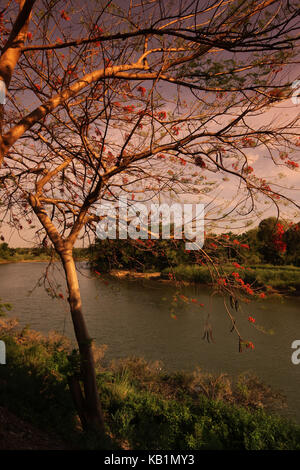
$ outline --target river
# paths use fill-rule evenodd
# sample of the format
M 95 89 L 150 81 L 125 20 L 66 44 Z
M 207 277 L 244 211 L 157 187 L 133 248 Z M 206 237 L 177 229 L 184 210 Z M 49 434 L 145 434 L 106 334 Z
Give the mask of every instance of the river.
M 189 304 L 181 302 L 175 319 L 170 316 L 170 302 L 175 290 L 175 286 L 158 281 L 109 280 L 108 283 L 91 276 L 89 270 L 81 263 L 79 278 L 84 309 L 90 334 L 99 345 L 105 344 L 108 348 L 105 355 L 106 362 L 117 357 L 139 356 L 151 361 L 158 360 L 162 361 L 166 369 L 171 371 L 180 370 L 191 371 L 197 367 L 210 372 L 225 372 L 232 376 L 251 370 L 263 381 L 287 396 L 288 404 L 286 415 L 300 422 L 300 365 L 294 365 L 291 360 L 292 351 L 291 344 L 296 339 L 300 339 L 300 319 L 299 298 L 295 297 L 283 300 L 262 300 L 244 307 L 235 315 L 243 338 L 253 342 L 256 348 L 239 353 L 237 337 L 230 330 L 230 323 L 225 311 L 222 298 L 210 295 L 209 288 L 191 286 L 185 287 L 182 293 L 203 303 L 204 308 L 195 303 Z M 74 339 L 67 301 L 49 297 L 43 287 L 38 287 L 29 295 L 29 291 L 34 287 L 45 270 L 47 263 L 34 263 L 0 264 L 0 297 L 3 302 L 10 302 L 14 308 L 7 316 L 18 318 L 21 325 L 28 325 L 32 328 L 45 333 L 53 329 Z M 209 312 L 213 333 L 214 343 L 209 343 L 202 339 L 204 325 Z M 55 263 L 55 278 L 61 285 L 60 291 L 65 295 L 65 285 L 59 263 Z M 255 324 L 249 323 L 248 319 L 249 315 L 255 318 Z

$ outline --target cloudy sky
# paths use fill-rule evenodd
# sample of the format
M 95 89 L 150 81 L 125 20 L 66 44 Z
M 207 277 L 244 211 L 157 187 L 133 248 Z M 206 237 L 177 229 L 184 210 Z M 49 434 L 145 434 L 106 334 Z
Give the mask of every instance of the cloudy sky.
M 300 169 L 293 170 L 283 166 L 274 165 L 269 156 L 262 149 L 254 148 L 250 148 L 246 150 L 249 163 L 254 169 L 256 176 L 263 178 L 272 183 L 272 188 L 275 189 L 277 183 L 279 192 L 296 201 L 300 204 Z M 300 97 L 298 103 L 293 103 L 291 99 L 283 101 L 275 105 L 264 113 L 254 118 L 251 118 L 247 121 L 255 130 L 265 125 L 269 122 L 273 123 L 276 121 L 280 125 L 291 120 L 299 115 L 300 103 Z M 216 196 L 214 203 L 216 207 L 220 204 L 226 204 L 229 208 L 231 202 L 235 200 L 238 184 L 237 178 L 228 175 L 229 180 L 225 183 L 220 179 L 219 186 L 215 194 Z M 6 241 L 12 246 L 32 246 L 34 231 L 26 228 L 24 223 L 24 228 L 20 234 L 4 225 L 1 228 L 1 232 L 4 236 Z M 263 204 L 258 206 L 257 218 L 262 218 L 272 215 L 276 215 L 275 208 L 270 208 Z M 300 215 L 290 203 L 284 210 L 284 215 L 293 220 L 300 220 Z M 294 68 L 287 80 L 288 81 L 300 78 L 299 69 Z M 243 228 L 237 220 L 234 225 L 230 225 L 231 230 L 235 228 L 240 232 Z M 299 153 L 291 155 L 291 159 L 300 162 L 300 146 Z M 227 226 L 226 222 L 220 226 L 226 230 Z M 208 195 L 204 203 L 209 201 L 210 196 Z M 208 178 L 212 177 L 215 179 L 214 175 L 208 174 Z M 30 107 L 34 106 L 33 100 Z M 249 218 L 253 218 L 253 213 Z

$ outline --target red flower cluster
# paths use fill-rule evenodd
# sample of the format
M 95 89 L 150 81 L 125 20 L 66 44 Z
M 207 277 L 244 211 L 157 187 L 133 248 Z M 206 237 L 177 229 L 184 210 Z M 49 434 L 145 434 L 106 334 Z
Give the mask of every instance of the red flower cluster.
M 64 10 L 61 11 L 61 16 L 64 20 L 69 21 L 70 21 L 70 17 L 68 16 Z
M 254 323 L 255 323 L 255 318 L 254 318 L 251 316 L 249 316 L 248 319 L 249 322 Z
M 246 269 L 244 267 L 235 262 L 233 262 L 232 265 L 239 269 Z
M 253 290 L 249 284 L 250 283 L 245 284 L 244 280 L 240 278 L 240 277 L 239 273 L 233 272 L 232 275 L 235 279 L 235 281 L 239 283 L 244 290 L 245 290 L 247 294 L 252 295 L 254 295 L 254 291 Z
M 254 171 L 253 167 L 249 166 L 245 167 L 243 171 L 245 172 L 243 173 L 249 174 L 253 172 Z
M 245 138 L 242 138 L 242 142 L 243 146 L 247 147 L 251 146 L 251 147 L 255 146 L 255 140 L 251 138 L 247 137 L 243 137 Z
M 94 32 L 99 35 L 103 34 L 103 29 L 97 25 L 95 25 L 94 28 Z
M 142 97 L 144 97 L 146 93 L 146 88 L 145 88 L 141 86 L 140 85 L 137 89 L 139 93 L 140 92 Z
M 279 223 L 277 223 L 276 226 L 276 232 L 273 239 L 274 245 L 277 250 L 282 253 L 285 253 L 287 248 L 286 244 L 283 240 L 283 238 L 285 231 L 283 225 Z
M 292 168 L 298 168 L 299 166 L 300 165 L 296 162 L 289 160 L 286 162 L 289 167 Z
M 166 119 L 167 115 L 165 111 L 161 111 L 157 113 L 159 114 L 157 115 L 159 119 Z
M 126 105 L 128 106 L 124 106 L 123 109 L 125 112 L 132 113 L 134 111 L 135 107 L 134 105 Z

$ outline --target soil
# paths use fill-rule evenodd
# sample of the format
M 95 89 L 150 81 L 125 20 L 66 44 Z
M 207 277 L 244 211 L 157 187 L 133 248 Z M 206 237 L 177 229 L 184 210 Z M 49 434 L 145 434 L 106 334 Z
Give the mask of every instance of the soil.
M 24 421 L 5 408 L 0 406 L 0 450 L 69 450 L 70 448 L 67 444 L 54 437 L 56 436 L 51 436 L 44 432 L 36 428 L 32 425 Z

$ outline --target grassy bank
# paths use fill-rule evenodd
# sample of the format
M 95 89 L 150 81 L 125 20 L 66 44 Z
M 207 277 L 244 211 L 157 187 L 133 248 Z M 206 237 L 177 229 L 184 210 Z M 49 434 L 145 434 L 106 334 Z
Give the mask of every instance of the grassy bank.
M 25 259 L 21 258 L 19 259 L 11 258 L 13 259 L 3 260 L 5 259 L 0 259 L 0 264 L 20 263 L 24 263 L 39 262 L 45 262 L 50 261 L 50 258 L 40 258 L 42 259 L 32 258 Z
M 244 269 L 238 269 L 231 265 L 226 265 L 221 268 L 225 274 L 229 275 L 233 272 L 238 271 L 241 277 L 246 283 L 253 284 L 257 286 L 270 286 L 281 291 L 282 290 L 291 293 L 295 292 L 300 293 L 300 268 L 292 266 L 253 265 L 248 266 Z M 206 284 L 211 283 L 211 275 L 208 268 L 204 266 L 194 265 L 180 265 L 173 268 L 172 272 L 175 276 L 177 280 Z M 167 269 L 162 272 L 162 278 L 168 278 L 168 276 L 170 269 Z
M 12 263 L 23 262 L 42 262 L 48 261 L 51 259 L 58 260 L 59 258 L 57 254 L 52 250 L 48 248 L 42 247 L 32 247 L 16 248 L 12 248 L 6 243 L 0 243 L 0 264 Z M 74 248 L 74 257 L 78 261 L 84 260 L 88 260 L 89 256 L 89 248 Z
M 193 373 L 167 373 L 159 363 L 150 364 L 136 358 L 112 362 L 108 367 L 103 365 L 104 348 L 96 349 L 98 387 L 106 419 L 107 433 L 111 437 L 110 448 L 154 450 L 233 449 L 300 449 L 300 427 L 270 412 L 282 403 L 281 397 L 262 384 L 255 377 L 243 376 L 233 380 L 223 374 L 217 377 L 198 370 Z M 73 448 L 84 449 L 100 448 L 102 444 L 83 433 L 68 392 L 67 376 L 76 370 L 77 356 L 66 339 L 52 333 L 47 337 L 28 330 L 19 330 L 17 322 L 1 320 L 0 338 L 5 341 L 7 349 L 7 365 L 0 367 L 0 405 L 33 425 L 63 441 Z

